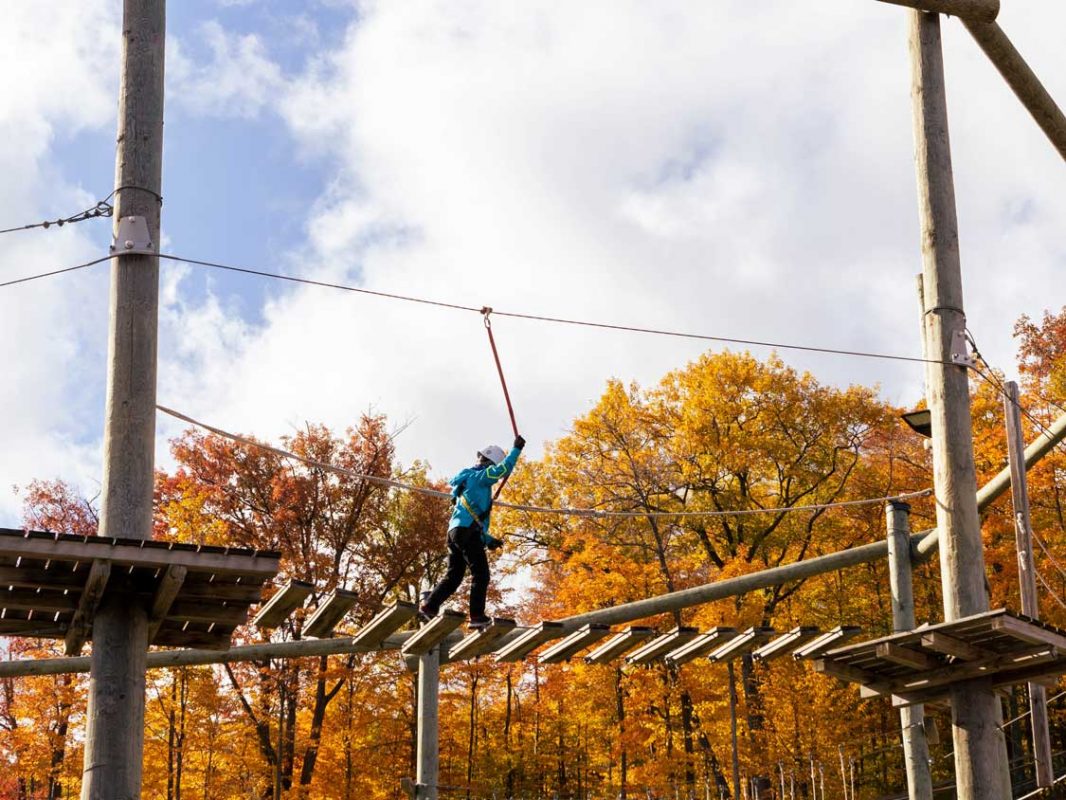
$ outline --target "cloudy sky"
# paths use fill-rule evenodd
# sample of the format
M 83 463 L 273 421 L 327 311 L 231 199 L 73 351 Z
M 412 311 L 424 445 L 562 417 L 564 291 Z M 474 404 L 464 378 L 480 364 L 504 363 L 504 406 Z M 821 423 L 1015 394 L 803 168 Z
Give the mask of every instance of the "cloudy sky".
M 710 2 L 435 0 L 182 0 L 170 3 L 163 218 L 165 249 L 171 253 L 472 306 L 751 339 L 918 355 L 914 277 L 919 265 L 904 9 L 868 0 L 717 0 Z M 402 458 L 427 458 L 441 475 L 465 464 L 478 446 L 511 438 L 505 409 L 479 315 L 162 263 L 159 401 L 226 428 L 275 439 L 313 420 L 342 429 L 368 410 L 384 412 L 399 427 Z M 1066 167 L 957 21 L 946 20 L 945 47 L 969 324 L 987 357 L 1013 375 L 1012 321 L 1066 304 L 1061 274 L 1066 262 Z M 0 17 L 0 229 L 71 214 L 107 195 L 113 184 L 120 0 L 6 0 Z M 0 290 L 0 525 L 17 524 L 19 499 L 14 489 L 34 478 L 66 477 L 91 496 L 98 487 L 106 350 L 107 266 Z M 700 343 L 501 318 L 494 325 L 521 426 L 535 454 L 593 402 L 610 376 L 649 383 L 701 353 Z M 97 222 L 0 236 L 0 281 L 87 261 L 106 252 L 111 226 Z M 1059 102 L 1066 102 L 1065 7 L 1061 0 L 1006 1 L 1000 22 Z M 920 396 L 921 365 L 783 352 L 788 362 L 831 384 L 876 383 L 891 402 L 911 404 Z M 178 424 L 159 418 L 158 460 L 165 465 Z

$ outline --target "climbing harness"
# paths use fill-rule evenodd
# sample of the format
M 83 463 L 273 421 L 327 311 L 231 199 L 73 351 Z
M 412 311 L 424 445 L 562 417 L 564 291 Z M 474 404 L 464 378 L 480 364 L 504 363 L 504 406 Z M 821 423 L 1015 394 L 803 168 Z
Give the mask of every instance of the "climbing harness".
M 493 309 L 485 305 L 481 310 L 485 327 L 503 391 L 514 435 L 517 439 L 519 433 L 513 407 L 493 334 L 490 316 Z M 497 500 L 510 475 L 509 471 L 500 482 L 493 496 L 493 501 Z

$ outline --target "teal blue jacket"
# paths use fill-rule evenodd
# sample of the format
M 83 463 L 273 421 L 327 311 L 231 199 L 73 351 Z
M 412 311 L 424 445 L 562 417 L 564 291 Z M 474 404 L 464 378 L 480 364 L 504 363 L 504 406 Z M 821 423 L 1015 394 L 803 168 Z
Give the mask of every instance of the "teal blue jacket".
M 512 472 L 521 451 L 516 448 L 511 450 L 501 463 L 482 468 L 472 467 L 461 470 L 450 482 L 455 503 L 449 526 L 449 530 L 459 527 L 468 527 L 475 524 L 475 514 L 480 525 L 483 542 L 489 544 L 489 530 L 492 500 L 492 487 L 496 482 Z

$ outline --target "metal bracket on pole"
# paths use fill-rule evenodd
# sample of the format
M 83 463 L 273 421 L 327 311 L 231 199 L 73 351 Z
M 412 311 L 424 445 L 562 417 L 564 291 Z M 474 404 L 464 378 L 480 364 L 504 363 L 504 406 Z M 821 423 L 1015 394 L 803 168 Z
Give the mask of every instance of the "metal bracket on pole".
M 976 360 L 972 357 L 969 351 L 969 345 L 965 331 L 959 330 L 952 333 L 951 348 L 951 363 L 968 368 L 977 368 Z
M 113 242 L 110 247 L 111 255 L 118 256 L 134 254 L 139 255 L 156 255 L 157 253 L 150 236 L 146 219 L 141 216 L 127 216 L 119 218 L 117 230 Z

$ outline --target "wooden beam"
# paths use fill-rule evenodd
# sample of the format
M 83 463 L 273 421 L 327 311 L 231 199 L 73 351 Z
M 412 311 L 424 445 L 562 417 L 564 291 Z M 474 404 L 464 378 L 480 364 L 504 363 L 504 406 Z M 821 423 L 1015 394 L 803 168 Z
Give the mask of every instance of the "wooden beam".
M 103 560 L 94 560 L 91 566 L 80 596 L 77 608 L 69 625 L 65 638 L 65 652 L 67 656 L 74 656 L 79 653 L 90 634 L 95 613 L 101 602 L 111 571 L 110 562 Z
M 148 633 L 147 640 L 150 646 L 153 641 L 182 587 L 188 571 L 185 566 L 172 565 L 165 570 L 157 585 L 148 614 Z
M 923 647 L 963 661 L 969 661 L 986 659 L 995 655 L 987 650 L 970 644 L 956 637 L 934 631 L 922 636 L 921 642 Z
M 928 12 L 938 13 L 986 22 L 991 22 L 996 19 L 1000 10 L 1000 0 L 880 0 L 884 2 Z
M 980 47 L 1005 80 L 1062 157 L 1066 160 L 1066 117 L 1053 98 L 997 23 L 990 20 L 963 19 L 964 24 Z
M 1000 616 L 991 621 L 992 628 L 996 631 L 1009 634 L 1019 639 L 1037 645 L 1051 645 L 1066 652 L 1066 637 L 1038 625 L 1011 616 Z
M 935 669 L 943 666 L 943 662 L 935 657 L 914 649 L 889 642 L 877 645 L 876 650 L 877 656 L 889 662 L 919 670 Z
M 0 556 L 73 561 L 108 561 L 117 566 L 164 568 L 172 564 L 186 566 L 192 571 L 272 577 L 277 573 L 279 558 L 274 555 L 252 555 L 144 546 L 119 542 L 109 538 L 89 538 L 76 540 L 30 536 L 14 536 L 0 535 Z
M 563 626 L 560 622 L 544 621 L 535 626 L 528 629 L 497 652 L 495 659 L 497 663 L 512 663 L 522 660 L 538 647 L 546 642 L 563 637 Z
M 492 618 L 490 625 L 485 628 L 470 633 L 448 651 L 447 660 L 452 661 L 477 657 L 491 651 L 501 637 L 514 629 L 516 624 L 513 619 L 499 618 Z
M 56 611 L 73 611 L 78 607 L 74 596 L 60 591 L 39 591 L 32 589 L 17 588 L 0 590 L 0 609 L 34 610 L 55 612 Z
M 1017 669 L 1057 659 L 1059 651 L 1055 648 L 1047 645 L 1041 645 L 976 661 L 962 662 L 914 674 L 886 679 L 877 677 L 867 688 L 879 694 L 901 694 L 983 678 L 994 679 L 996 674 L 1007 669 Z
M 415 604 L 403 601 L 395 601 L 387 606 L 368 623 L 356 633 L 352 640 L 353 644 L 376 648 L 390 635 L 396 631 L 416 616 L 417 608 Z
M 233 605 L 222 605 L 218 603 L 194 601 L 187 601 L 180 597 L 172 603 L 167 618 L 178 621 L 212 624 L 240 625 L 246 622 L 248 617 L 248 607 L 241 604 Z
M 812 667 L 815 672 L 828 675 L 845 681 L 864 685 L 875 682 L 878 678 L 876 674 L 845 664 L 822 658 L 817 658 L 812 661 Z
M 0 566 L 0 587 L 69 589 L 78 588 L 83 584 L 82 574 L 68 568 L 62 569 L 46 569 L 10 566 Z
M 305 626 L 304 635 L 316 638 L 323 638 L 331 636 L 336 627 L 354 606 L 359 596 L 355 593 L 338 587 L 326 599 L 312 614 Z
M 287 584 L 273 595 L 259 610 L 252 622 L 256 627 L 267 630 L 276 628 L 298 608 L 301 607 L 313 590 L 313 583 L 292 579 Z

